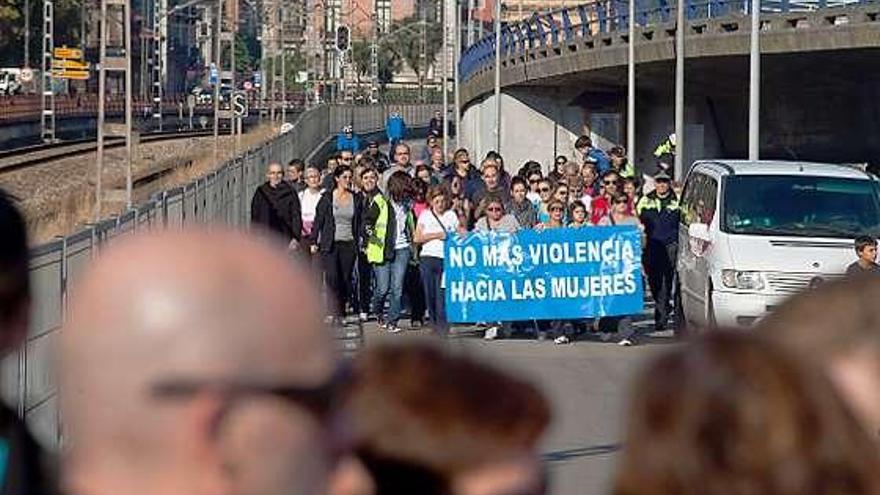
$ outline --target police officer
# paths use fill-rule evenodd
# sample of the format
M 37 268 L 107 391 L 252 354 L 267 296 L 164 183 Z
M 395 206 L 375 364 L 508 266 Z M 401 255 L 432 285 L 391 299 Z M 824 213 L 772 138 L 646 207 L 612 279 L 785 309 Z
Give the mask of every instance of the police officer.
M 678 245 L 678 229 L 680 218 L 679 199 L 671 188 L 671 177 L 662 170 L 654 176 L 655 190 L 643 197 L 637 205 L 637 211 L 646 232 L 645 267 L 651 292 L 655 302 L 655 331 L 662 331 L 666 329 L 670 314 Z
M 676 150 L 676 134 L 672 133 L 658 145 L 654 152 L 655 159 L 657 160 L 657 165 L 658 169 L 667 172 L 671 178 L 672 174 Z

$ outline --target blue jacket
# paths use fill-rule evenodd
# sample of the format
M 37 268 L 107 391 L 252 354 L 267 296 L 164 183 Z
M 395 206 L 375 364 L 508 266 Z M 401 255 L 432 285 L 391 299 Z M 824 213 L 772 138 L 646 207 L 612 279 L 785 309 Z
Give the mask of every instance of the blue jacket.
M 392 117 L 387 118 L 386 127 L 386 133 L 389 141 L 400 140 L 404 138 L 406 131 L 406 125 L 404 119 L 400 116 Z
M 600 176 L 610 169 L 611 167 L 610 161 L 606 154 L 601 150 L 597 148 L 592 148 L 585 156 L 586 161 L 593 162 Z
M 361 150 L 361 146 L 359 137 L 354 133 L 351 138 L 346 137 L 344 133 L 338 133 L 336 140 L 336 151 L 339 152 L 345 150 L 350 150 L 353 154 L 357 154 Z

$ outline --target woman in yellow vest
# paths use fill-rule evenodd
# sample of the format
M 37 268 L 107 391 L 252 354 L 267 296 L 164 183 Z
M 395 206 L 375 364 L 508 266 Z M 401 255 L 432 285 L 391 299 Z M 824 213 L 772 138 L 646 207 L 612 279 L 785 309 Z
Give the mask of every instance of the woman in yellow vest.
M 364 222 L 367 235 L 366 255 L 368 262 L 372 265 L 376 284 L 373 300 L 373 307 L 380 327 L 396 334 L 402 330 L 397 326 L 401 312 L 401 303 L 404 279 L 407 267 L 412 257 L 413 243 L 414 221 L 411 209 L 412 193 L 411 176 L 399 170 L 390 176 L 385 193 L 376 194 L 368 207 Z M 389 306 L 387 313 L 385 309 L 386 300 Z

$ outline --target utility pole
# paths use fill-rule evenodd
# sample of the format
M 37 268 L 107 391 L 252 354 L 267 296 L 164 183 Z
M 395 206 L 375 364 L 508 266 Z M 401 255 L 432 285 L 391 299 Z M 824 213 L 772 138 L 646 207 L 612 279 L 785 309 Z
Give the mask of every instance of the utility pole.
M 53 69 L 54 49 L 54 11 L 53 0 L 43 0 L 42 60 L 41 86 L 41 133 L 43 141 L 47 143 L 55 142 L 56 137 L 55 130 L 56 119 L 55 112 L 55 102 Z
M 501 45 L 500 41 L 501 37 L 501 0 L 494 0 L 495 4 L 495 64 L 494 73 L 495 79 L 494 84 L 495 106 L 495 148 L 496 152 L 501 153 L 501 78 Z
M 281 122 L 283 125 L 286 121 L 286 76 L 287 72 L 286 63 L 286 57 L 287 51 L 285 31 L 286 25 L 285 20 L 287 13 L 284 0 L 279 0 L 279 18 L 280 28 L 278 32 L 280 39 L 279 46 L 280 44 L 281 59 L 280 63 L 281 73 L 280 79 L 281 91 Z
M 420 100 L 423 104 L 425 101 L 425 92 L 424 87 L 428 69 L 427 64 L 427 42 L 426 19 L 426 2 L 422 1 L 419 4 L 419 11 L 421 26 L 421 42 L 420 65 L 421 67 L 419 79 Z
M 448 64 L 449 60 L 448 53 L 449 45 L 448 41 L 449 33 L 449 27 L 448 23 L 450 19 L 448 14 L 449 8 L 444 6 L 441 11 L 442 32 L 443 36 L 442 41 L 442 55 L 441 59 L 442 63 L 442 101 L 443 111 L 442 115 L 443 119 L 443 156 L 444 164 L 448 158 L 448 148 L 449 130 L 448 119 L 449 111 L 448 91 L 449 75 Z
M 157 130 L 163 131 L 163 117 L 162 112 L 164 59 L 162 35 L 163 33 L 162 25 L 166 22 L 165 0 L 154 0 L 153 39 L 153 93 L 152 97 L 154 105 L 154 109 L 153 116 L 157 123 Z
M 456 148 L 461 147 L 460 132 L 461 134 L 461 124 L 460 109 L 461 105 L 459 73 L 459 65 L 461 49 L 461 5 L 460 0 L 455 0 L 455 22 L 453 59 L 454 97 L 454 118 L 456 137 Z
M 25 27 L 24 32 L 24 65 L 23 63 L 24 68 L 30 68 L 30 30 L 31 26 L 30 17 L 30 0 L 24 0 L 24 23 Z
M 627 100 L 627 139 L 626 143 L 628 158 L 633 166 L 635 165 L 636 135 L 636 123 L 635 118 L 636 96 L 635 61 L 635 0 L 629 0 L 628 29 L 629 29 L 628 48 L 628 67 Z
M 219 100 L 220 98 L 220 85 L 222 80 L 221 69 L 222 65 L 221 48 L 222 14 L 222 4 L 223 0 L 217 0 L 215 7 L 215 28 L 213 33 L 214 37 L 214 48 L 213 52 L 214 64 L 214 71 L 216 75 L 213 91 L 213 111 L 214 115 L 213 122 L 213 163 L 217 164 L 219 156 L 219 136 L 220 114 Z
M 685 19 L 685 0 L 677 0 L 676 43 L 675 95 L 675 120 L 676 148 L 674 156 L 674 178 L 678 181 L 682 180 L 684 171 L 683 159 L 685 139 L 684 124 L 684 112 L 685 96 L 684 91 L 685 77 L 684 68 L 685 34 L 686 30 Z
M 467 35 L 467 46 L 470 47 L 475 42 L 474 34 L 476 23 L 474 20 L 474 12 L 475 0 L 467 0 L 467 17 L 466 21 Z M 471 26 L 473 22 L 474 26 Z
M 371 79 L 371 84 L 370 99 L 371 103 L 377 103 L 379 92 L 379 79 L 378 46 L 381 29 L 378 13 L 378 0 L 373 1 L 374 10 L 371 16 L 374 23 L 373 35 L 371 40 L 370 53 Z
M 130 208 L 132 204 L 132 161 L 133 153 L 132 100 L 131 45 L 131 15 L 130 0 L 100 0 L 99 60 L 98 75 L 98 108 L 96 169 L 96 201 L 94 217 L 98 221 L 101 217 L 105 192 L 103 186 L 104 146 L 105 136 L 124 136 L 126 144 L 125 164 L 126 174 L 126 184 L 124 194 L 125 205 Z M 125 104 L 125 124 L 110 124 L 105 122 L 106 112 L 107 86 L 106 81 L 108 72 L 123 73 L 125 93 L 123 96 Z M 110 25 L 123 27 L 116 40 L 117 44 L 111 46 L 114 53 L 124 53 L 124 56 L 107 54 L 109 39 L 109 29 Z M 119 200 L 121 194 L 107 195 L 111 200 Z M 122 191 L 106 191 L 117 193 Z
M 749 143 L 748 156 L 749 160 L 758 160 L 760 155 L 760 91 L 761 69 L 760 44 L 760 0 L 751 0 L 751 21 L 750 44 L 750 79 L 749 102 Z

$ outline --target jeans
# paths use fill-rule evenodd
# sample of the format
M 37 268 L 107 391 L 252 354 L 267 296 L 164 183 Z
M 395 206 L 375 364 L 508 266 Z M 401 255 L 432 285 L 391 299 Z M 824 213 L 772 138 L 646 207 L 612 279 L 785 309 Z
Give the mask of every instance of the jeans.
M 445 309 L 444 291 L 441 288 L 441 281 L 443 273 L 443 259 L 435 257 L 425 256 L 420 259 L 420 268 L 425 297 L 426 304 L 431 320 L 433 331 L 438 334 L 445 334 L 448 328 L 446 320 Z
M 393 259 L 382 264 L 374 265 L 375 289 L 373 301 L 374 312 L 379 320 L 395 326 L 400 318 L 402 293 L 404 279 L 411 254 L 409 247 L 395 250 Z M 390 300 L 387 316 L 385 310 L 386 299 Z

